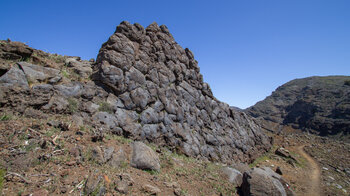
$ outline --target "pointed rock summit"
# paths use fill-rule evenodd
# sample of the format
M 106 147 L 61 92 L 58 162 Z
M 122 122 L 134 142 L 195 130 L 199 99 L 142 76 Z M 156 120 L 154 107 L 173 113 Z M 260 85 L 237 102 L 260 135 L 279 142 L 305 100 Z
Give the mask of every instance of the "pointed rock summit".
M 199 71 L 198 63 L 189 49 L 184 49 L 176 43 L 166 26 L 153 23 L 145 29 L 139 24 L 131 24 L 124 21 L 116 29 L 115 33 L 109 37 L 108 41 L 102 45 L 93 68 L 94 72 L 92 78 L 97 84 L 110 93 L 107 98 L 116 110 L 115 114 L 109 119 L 113 121 L 113 125 L 121 128 L 119 134 L 139 140 L 147 140 L 162 146 L 168 146 L 189 156 L 206 158 L 212 160 L 230 163 L 236 161 L 249 162 L 271 147 L 271 139 L 262 133 L 259 126 L 249 117 L 244 113 L 230 108 L 228 104 L 219 101 L 214 97 L 208 84 L 203 81 L 203 77 Z

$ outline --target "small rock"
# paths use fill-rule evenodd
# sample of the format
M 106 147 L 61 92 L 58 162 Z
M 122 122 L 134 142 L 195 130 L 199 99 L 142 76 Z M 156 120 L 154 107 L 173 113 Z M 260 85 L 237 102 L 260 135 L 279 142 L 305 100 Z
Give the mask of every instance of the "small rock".
M 181 196 L 182 195 L 182 191 L 181 188 L 177 187 L 179 188 L 174 188 L 174 194 L 177 196 Z
M 104 159 L 106 162 L 110 160 L 112 157 L 114 151 L 114 147 L 107 147 L 109 148 L 105 148 L 104 151 Z
M 47 125 L 57 128 L 60 124 L 60 122 L 58 121 L 51 120 L 47 122 Z
M 103 164 L 105 162 L 103 154 L 101 148 L 99 146 L 95 146 L 92 150 L 92 158 L 98 162 L 99 164 Z
M 61 190 L 62 195 L 63 194 L 67 192 L 67 188 L 65 187 L 61 187 L 60 192 Z
M 70 161 L 65 164 L 68 166 L 73 166 L 77 164 L 77 162 L 75 161 Z
M 282 169 L 278 166 L 276 169 L 276 173 L 280 175 L 283 175 Z
M 324 167 L 321 169 L 328 171 L 329 169 L 325 167 Z
M 119 149 L 116 153 L 113 154 L 111 159 L 110 159 L 109 163 L 112 167 L 117 168 L 121 166 L 122 166 L 122 164 L 126 162 L 126 157 L 125 153 L 123 149 Z
M 290 156 L 289 152 L 287 151 L 283 148 L 278 148 L 277 150 L 276 148 L 275 154 L 282 157 L 287 158 Z
M 293 161 L 289 159 L 288 161 L 287 159 L 287 163 L 291 165 L 295 168 L 296 166 L 294 162 L 295 161 Z
M 158 188 L 158 187 L 147 184 L 145 185 L 142 186 L 142 187 L 144 191 L 152 195 L 156 195 L 162 191 Z
M 84 192 L 87 196 L 88 195 L 94 191 L 95 191 L 99 184 L 101 180 L 101 176 L 99 174 L 98 170 L 94 170 L 96 171 L 91 172 L 86 182 L 85 181 Z
M 334 185 L 339 189 L 342 189 L 343 187 L 341 185 L 337 184 Z
M 98 131 L 99 132 L 94 132 L 93 136 L 91 136 L 91 140 L 94 142 L 103 141 L 104 135 L 103 133 Z
M 130 175 L 128 174 L 118 174 L 117 177 L 116 185 L 115 190 L 123 194 L 127 194 L 129 189 L 129 186 L 132 186 L 134 182 Z
M 129 187 L 127 183 L 122 181 L 118 181 L 120 182 L 117 182 L 115 189 L 117 191 L 123 194 L 127 194 L 129 189 Z

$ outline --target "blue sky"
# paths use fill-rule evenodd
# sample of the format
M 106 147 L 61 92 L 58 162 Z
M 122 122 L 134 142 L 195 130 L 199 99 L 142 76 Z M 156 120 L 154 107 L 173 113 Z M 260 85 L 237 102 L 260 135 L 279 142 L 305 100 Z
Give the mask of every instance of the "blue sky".
M 0 39 L 8 39 L 25 42 L 31 47 L 53 53 L 65 55 L 80 56 L 85 59 L 96 58 L 99 48 L 115 30 L 115 28 L 121 21 L 126 20 L 132 23 L 138 22 L 145 27 L 155 21 L 159 24 L 165 24 L 181 46 L 192 50 L 198 62 L 205 81 L 209 83 L 215 96 L 220 100 L 234 106 L 245 108 L 263 99 L 279 86 L 292 79 L 318 75 L 350 75 L 350 0 L 273 0 L 189 1 L 178 0 L 174 1 L 159 0 L 121 1 L 117 0 L 99 1 L 62 0 L 58 1 L 21 0 L 0 0 Z

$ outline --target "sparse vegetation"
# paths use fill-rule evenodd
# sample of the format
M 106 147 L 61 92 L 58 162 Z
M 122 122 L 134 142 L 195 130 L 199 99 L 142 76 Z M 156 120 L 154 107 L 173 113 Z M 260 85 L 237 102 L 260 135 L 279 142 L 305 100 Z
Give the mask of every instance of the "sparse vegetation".
M 0 116 L 0 121 L 6 121 L 11 119 L 11 116 L 6 114 L 4 114 Z
M 124 136 L 112 135 L 112 139 L 113 139 L 121 143 L 122 144 L 129 144 L 133 142 L 133 140 L 128 138 L 122 137 Z
M 114 113 L 113 112 L 113 108 L 109 103 L 105 102 L 100 102 L 99 105 L 99 111 L 111 113 L 110 114 Z
M 46 137 L 47 136 L 50 137 L 54 135 L 56 133 L 60 132 L 60 129 L 53 127 L 49 129 L 45 132 Z
M 70 114 L 71 112 L 71 114 L 76 112 L 78 109 L 78 103 L 75 99 L 71 98 L 66 99 L 68 100 L 69 105 L 68 106 L 68 110 Z
M 261 156 L 256 159 L 255 159 L 253 163 L 249 164 L 249 167 L 253 168 L 254 167 L 255 167 L 260 163 L 269 159 L 271 159 L 271 155 L 273 154 L 278 147 L 277 146 L 273 146 L 270 150 Z
M 70 75 L 66 69 L 62 69 L 61 72 L 62 76 L 66 78 L 70 78 Z
M 3 185 L 4 181 L 4 177 L 6 173 L 6 170 L 5 170 L 1 168 L 0 169 L 0 196 L 2 193 Z

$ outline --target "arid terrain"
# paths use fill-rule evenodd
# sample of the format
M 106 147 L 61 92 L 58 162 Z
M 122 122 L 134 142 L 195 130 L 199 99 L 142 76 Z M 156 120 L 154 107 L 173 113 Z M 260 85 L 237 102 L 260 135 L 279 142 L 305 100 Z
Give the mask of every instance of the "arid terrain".
M 102 140 L 93 142 L 90 127 L 75 127 L 67 116 L 51 116 L 47 119 L 34 119 L 21 116 L 3 115 L 0 127 L 2 134 L 0 138 L 1 143 L 1 165 L 8 170 L 2 170 L 2 195 L 27 195 L 31 193 L 55 195 L 64 194 L 78 195 L 83 192 L 85 183 L 89 176 L 97 172 L 105 177 L 100 181 L 105 185 L 107 195 L 120 195 L 121 193 L 117 187 L 122 175 L 132 179 L 127 189 L 127 195 L 147 195 L 156 192 L 160 195 L 238 195 L 239 190 L 231 184 L 220 170 L 227 165 L 206 161 L 202 161 L 174 153 L 165 148 L 159 148 L 152 144 L 148 145 L 156 151 L 160 158 L 161 164 L 161 172 L 143 171 L 129 166 L 132 140 L 119 136 L 105 134 Z M 339 141 L 312 135 L 286 133 L 279 135 L 274 135 L 274 146 L 271 151 L 260 157 L 254 162 L 249 167 L 270 167 L 274 170 L 280 167 L 283 177 L 290 185 L 290 189 L 294 191 L 296 195 L 347 195 L 350 190 L 349 177 L 350 145 Z M 118 150 L 122 149 L 125 153 L 125 159 L 118 167 L 108 164 L 101 164 L 99 155 L 93 153 L 96 146 L 105 147 L 113 147 Z M 64 130 L 48 125 L 52 121 L 58 121 L 68 125 L 68 129 Z M 292 158 L 284 157 L 274 152 L 281 147 L 285 149 Z M 153 190 L 148 190 L 148 184 L 159 189 Z
M 83 60 L 78 57 L 53 54 L 34 49 L 20 42 L 0 41 L 0 194 L 5 195 L 165 195 L 335 195 L 350 195 L 350 144 L 335 137 L 321 137 L 296 128 L 302 127 L 271 121 L 266 121 L 258 116 L 253 117 L 241 110 L 219 101 L 214 96 L 199 71 L 198 63 L 189 49 L 184 49 L 176 43 L 166 26 L 153 23 L 146 28 L 138 24 L 123 22 L 102 46 L 97 59 Z M 338 97 L 342 102 L 335 119 L 327 117 L 334 133 L 336 125 L 344 125 L 341 138 L 347 138 L 348 98 Z M 291 113 L 304 115 L 299 106 Z M 263 104 L 264 116 L 270 108 Z M 321 106 L 319 112 L 315 119 L 322 118 Z M 282 121 L 282 115 L 278 112 L 274 114 Z

